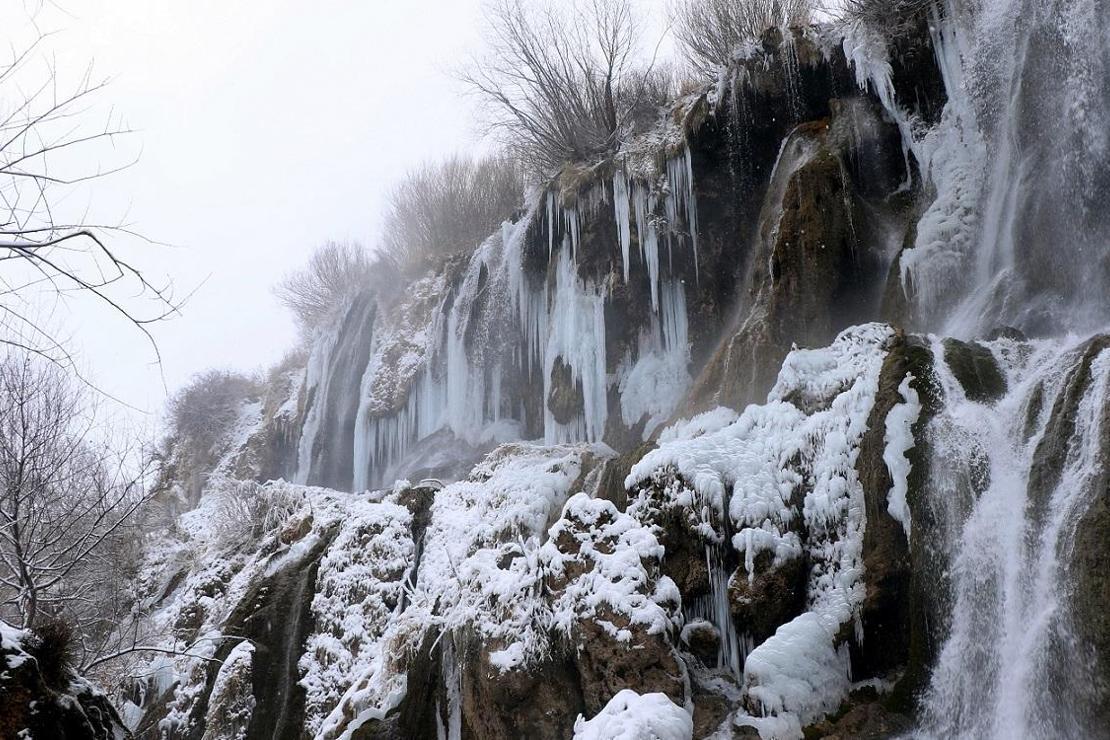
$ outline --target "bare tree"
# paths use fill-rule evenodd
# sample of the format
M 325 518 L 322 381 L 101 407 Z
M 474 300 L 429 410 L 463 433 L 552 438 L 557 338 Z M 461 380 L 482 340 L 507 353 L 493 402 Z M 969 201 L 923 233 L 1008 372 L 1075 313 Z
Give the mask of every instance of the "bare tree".
M 91 69 L 70 85 L 62 82 L 44 47 L 47 35 L 36 32 L 34 39 L 0 64 L 0 344 L 16 346 L 74 369 L 65 345 L 39 320 L 43 298 L 64 301 L 85 295 L 131 323 L 150 339 L 148 325 L 170 315 L 176 307 L 167 285 L 155 285 L 125 256 L 119 242 L 142 238 L 123 224 L 99 224 L 84 214 L 65 217 L 63 203 L 80 185 L 126 168 L 131 162 L 115 167 L 88 166 L 102 154 L 114 151 L 118 139 L 131 132 L 109 118 L 103 126 L 90 127 L 89 111 L 107 81 L 93 79 Z
M 381 265 L 374 265 L 366 250 L 358 243 L 329 241 L 317 249 L 311 256 L 306 267 L 289 275 L 274 289 L 280 302 L 291 310 L 304 335 L 311 335 L 313 331 L 346 305 L 346 300 L 359 291 L 367 289 L 375 272 L 381 269 Z
M 728 65 L 736 53 L 746 42 L 757 41 L 767 29 L 777 26 L 788 26 L 807 22 L 816 0 L 677 0 L 671 9 L 673 29 L 686 61 L 692 71 L 704 77 L 715 78 L 721 68 Z M 889 0 L 874 0 L 881 3 Z
M 383 239 L 380 254 L 394 264 L 406 276 L 413 277 L 438 264 L 444 256 L 472 250 L 517 209 L 523 200 L 524 180 L 520 165 L 513 160 L 503 157 L 475 159 L 455 156 L 438 163 L 427 163 L 411 171 L 391 191 L 385 219 Z
M 135 514 L 147 499 L 144 461 L 129 450 L 113 450 L 97 438 L 95 404 L 86 386 L 74 384 L 61 368 L 24 353 L 12 353 L 0 360 L 0 607 L 6 617 L 24 626 L 34 625 L 43 617 L 66 617 L 79 623 L 98 618 L 104 606 L 98 594 L 102 595 L 125 535 L 134 538 Z
M 586 161 L 613 153 L 645 104 L 648 76 L 637 57 L 640 31 L 628 0 L 578 0 L 560 5 L 527 3 L 523 0 L 498 0 L 489 8 L 489 53 L 460 77 L 491 106 L 490 126 L 522 162 L 540 176 L 548 176 L 568 162 Z

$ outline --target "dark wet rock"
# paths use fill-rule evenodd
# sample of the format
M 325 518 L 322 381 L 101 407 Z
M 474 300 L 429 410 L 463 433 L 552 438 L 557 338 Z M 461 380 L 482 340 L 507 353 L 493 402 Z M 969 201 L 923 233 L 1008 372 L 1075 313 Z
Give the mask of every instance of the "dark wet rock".
M 1017 342 L 1025 342 L 1029 340 L 1026 334 L 1019 329 L 1009 326 L 1000 326 L 992 330 L 987 336 L 987 341 L 993 341 L 999 339 L 1005 339 Z
M 331 541 L 331 533 L 319 540 L 300 558 L 271 575 L 254 581 L 225 621 L 222 633 L 249 639 L 256 648 L 252 657 L 251 681 L 255 705 L 245 732 L 248 739 L 301 738 L 305 705 L 305 691 L 299 684 L 300 676 L 298 665 L 303 645 L 313 628 L 311 608 L 319 560 Z M 196 740 L 207 737 L 209 720 L 220 721 L 219 707 L 209 705 L 221 662 L 211 662 L 198 667 L 205 688 L 187 710 L 190 718 L 187 726 L 172 736 Z M 238 642 L 229 640 L 220 643 L 213 657 L 218 661 L 225 661 Z M 154 717 L 148 716 L 141 722 L 154 733 L 158 732 Z M 165 714 L 166 706 L 154 705 L 148 714 Z
M 1089 677 L 1095 723 L 1090 726 L 1110 726 L 1110 543 L 1110 404 L 1099 409 L 1099 437 L 1096 441 L 1100 463 L 1093 476 L 1084 481 L 1083 502 L 1072 540 L 1066 544 L 1065 559 L 1076 632 L 1083 651 L 1090 653 L 1079 656 L 1081 660 L 1092 663 L 1084 673 L 1082 665 L 1075 669 Z M 1098 355 L 1110 348 L 1110 335 L 1095 338 L 1082 348 L 1076 364 L 1069 373 L 1053 408 L 1041 441 L 1036 450 L 1030 478 L 1030 497 L 1034 522 L 1043 522 L 1052 492 L 1060 482 L 1062 470 L 1074 440 L 1078 407 L 1085 394 L 1092 390 L 1091 364 Z
M 728 698 L 716 693 L 701 690 L 695 684 L 692 699 L 694 708 L 693 718 L 694 724 L 693 738 L 703 738 L 708 737 L 717 731 L 732 711 L 731 703 Z
M 0 738 L 45 738 L 61 740 L 120 740 L 132 737 L 109 700 L 90 683 L 77 676 L 66 665 L 58 666 L 56 670 L 47 670 L 33 654 L 35 649 L 28 644 L 37 638 L 25 632 L 25 640 L 17 645 L 7 645 L 0 649 Z
M 855 693 L 838 713 L 804 729 L 805 740 L 883 740 L 900 736 L 914 728 L 914 722 L 911 716 L 893 710 L 872 690 L 868 689 Z
M 705 665 L 713 665 L 716 661 L 721 639 L 719 630 L 710 622 L 703 620 L 697 620 L 686 624 L 682 632 L 682 639 L 685 646 L 691 653 L 699 658 Z
M 556 357 L 551 372 L 551 387 L 547 400 L 547 407 L 557 423 L 567 424 L 573 421 L 583 413 L 584 405 L 583 389 L 581 383 L 575 380 L 571 367 L 560 357 Z
M 707 594 L 710 588 L 706 547 L 711 546 L 702 530 L 701 513 L 671 503 L 674 498 L 666 492 L 673 487 L 690 487 L 674 469 L 667 468 L 656 472 L 636 490 L 628 492 L 636 501 L 635 516 L 643 523 L 653 527 L 659 541 L 666 549 L 661 571 L 675 582 L 685 601 Z M 724 522 L 713 522 L 717 531 L 724 532 Z
M 910 632 L 910 588 L 912 573 L 909 543 L 903 525 L 888 512 L 888 498 L 893 482 L 884 458 L 886 418 L 892 409 L 903 401 L 899 388 L 910 371 L 906 338 L 899 334 L 883 363 L 874 406 L 868 420 L 868 429 L 861 441 L 856 467 L 864 492 L 866 523 L 863 542 L 866 594 L 860 613 L 864 634 L 863 644 L 853 646 L 853 675 L 865 678 L 904 664 L 908 661 L 908 636 Z M 924 378 L 919 368 L 914 378 Z
M 539 664 L 503 671 L 491 665 L 489 659 L 490 645 L 476 651 L 476 655 L 467 661 L 463 678 L 462 707 L 463 720 L 470 737 L 494 740 L 514 740 L 518 738 L 535 738 L 539 740 L 560 740 L 572 736 L 575 718 L 586 709 L 578 683 L 578 675 L 573 661 L 566 657 L 552 658 Z
M 753 575 L 749 576 L 743 567 L 738 568 L 729 581 L 728 592 L 730 611 L 740 632 L 751 636 L 758 643 L 773 635 L 776 629 L 804 611 L 806 602 L 808 567 L 805 557 L 795 557 L 775 567 L 770 552 L 764 552 L 756 557 Z
M 945 361 L 960 384 L 969 400 L 985 403 L 996 401 L 1006 393 L 1007 381 L 998 363 L 990 349 L 977 343 L 969 343 L 949 338 L 943 341 Z
M 608 617 L 618 624 L 628 619 L 615 614 L 599 614 L 597 620 L 583 621 L 579 626 L 574 660 L 580 677 L 582 694 L 587 716 L 594 716 L 621 689 L 630 688 L 641 694 L 658 692 L 666 694 L 676 703 L 682 705 L 685 701 L 684 668 L 678 656 L 664 635 L 648 635 L 644 629 L 634 630 L 629 641 L 621 641 L 611 635 L 600 622 Z
M 1045 390 L 1043 382 L 1038 382 L 1028 397 L 1025 402 L 1025 421 L 1023 431 L 1023 440 L 1028 442 L 1038 430 L 1037 426 L 1041 415 L 1044 409 L 1045 399 Z
M 1110 335 L 1101 335 L 1091 340 L 1079 350 L 1075 365 L 1068 371 L 1063 387 L 1056 397 L 1040 441 L 1036 448 L 1030 470 L 1028 506 L 1033 524 L 1033 532 L 1039 532 L 1048 513 L 1051 496 L 1060 482 L 1076 430 L 1076 420 L 1080 404 L 1091 383 L 1091 364 L 1100 353 L 1110 347 Z
M 760 400 L 773 383 L 783 358 L 793 345 L 820 346 L 829 343 L 840 329 L 875 316 L 889 270 L 884 242 L 889 239 L 880 224 L 909 222 L 912 199 L 894 195 L 905 180 L 905 166 L 896 132 L 869 102 L 856 98 L 831 101 L 827 117 L 797 125 L 783 144 L 776 170 L 770 176 L 752 242 L 744 309 L 696 382 L 693 396 L 740 408 L 746 403 Z
M 613 503 L 619 511 L 624 511 L 628 504 L 628 493 L 625 487 L 625 481 L 630 473 L 633 466 L 649 453 L 656 448 L 655 442 L 647 442 L 627 453 L 606 461 L 601 475 L 597 492 L 597 496 Z

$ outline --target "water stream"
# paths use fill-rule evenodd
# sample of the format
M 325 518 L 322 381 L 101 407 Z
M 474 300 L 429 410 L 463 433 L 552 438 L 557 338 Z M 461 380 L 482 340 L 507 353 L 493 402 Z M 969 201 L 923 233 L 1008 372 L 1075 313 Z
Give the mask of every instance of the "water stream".
M 979 475 L 942 475 L 929 485 L 927 497 L 952 504 L 936 535 L 948 538 L 951 611 L 947 634 L 925 698 L 921 738 L 1015 738 L 1087 737 L 1091 734 L 1079 709 L 1091 688 L 1090 662 L 1070 629 L 1070 603 L 1065 568 L 1069 536 L 1092 494 L 1091 485 L 1106 461 L 1100 458 L 1100 416 L 1110 399 L 1110 351 L 1103 351 L 1091 365 L 1091 380 L 1080 402 L 1057 483 L 1048 490 L 1039 490 L 1036 472 L 1037 449 L 1052 431 L 1050 423 L 1056 402 L 1081 358 L 1074 340 L 1038 343 L 1029 359 L 1008 357 L 1009 392 L 994 405 L 968 400 L 946 362 L 938 358 L 935 372 L 947 402 L 930 429 L 931 470 L 980 470 Z M 939 341 L 933 345 L 935 358 L 944 357 Z M 1004 341 L 995 344 L 996 352 L 1006 347 Z

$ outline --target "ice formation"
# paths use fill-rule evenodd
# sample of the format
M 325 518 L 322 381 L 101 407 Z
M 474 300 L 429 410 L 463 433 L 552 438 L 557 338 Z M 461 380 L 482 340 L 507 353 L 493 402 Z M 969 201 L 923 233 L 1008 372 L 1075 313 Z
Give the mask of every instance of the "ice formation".
M 633 691 L 626 689 L 617 693 L 596 716 L 588 720 L 581 717 L 575 723 L 573 740 L 642 740 L 649 738 L 656 740 L 688 740 L 693 735 L 693 723 L 690 713 L 670 700 L 666 695 L 659 693 L 640 695 Z
M 911 517 L 907 501 L 908 481 L 911 465 L 905 454 L 915 446 L 912 429 L 920 417 L 921 405 L 919 395 L 912 385 L 915 379 L 912 374 L 907 374 L 898 388 L 899 393 L 903 400 L 888 413 L 885 423 L 885 438 L 884 461 L 892 477 L 893 485 L 888 497 L 888 512 L 902 524 L 908 540 L 910 535 Z
M 637 360 L 621 379 L 619 385 L 622 420 L 630 428 L 646 417 L 646 422 L 642 435 L 646 439 L 677 410 L 692 381 L 689 371 L 690 357 L 685 287 L 680 281 L 667 281 L 662 285 L 661 298 L 662 307 L 659 315 L 653 315 L 648 330 L 639 337 Z
M 833 640 L 843 625 L 852 623 L 864 591 L 862 579 L 863 494 L 854 465 L 877 390 L 879 371 L 894 330 L 876 323 L 844 331 L 828 349 L 793 351 L 787 358 L 765 406 L 750 406 L 733 423 L 705 433 L 695 425 L 686 425 L 694 437 L 669 439 L 635 465 L 626 483 L 630 489 L 652 484 L 661 471 L 672 471 L 685 483 L 667 491 L 689 506 L 700 500 L 718 517 L 728 514 L 733 545 L 740 553 L 748 578 L 754 575 L 756 557 L 765 551 L 771 555 L 773 568 L 805 552 L 811 564 L 807 613 L 780 627 L 776 634 L 752 650 L 743 665 L 744 691 L 762 711 L 762 721 L 798 728 L 836 707 L 849 686 L 847 652 Z M 800 523 L 808 534 L 804 543 L 797 532 Z

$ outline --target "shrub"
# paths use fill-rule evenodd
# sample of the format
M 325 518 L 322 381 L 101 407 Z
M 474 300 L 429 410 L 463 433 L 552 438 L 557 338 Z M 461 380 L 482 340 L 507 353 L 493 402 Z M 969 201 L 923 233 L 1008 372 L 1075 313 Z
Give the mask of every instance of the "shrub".
M 374 265 L 366 250 L 356 243 L 330 241 L 318 248 L 311 256 L 306 267 L 288 276 L 274 289 L 282 304 L 291 310 L 303 333 L 309 335 L 341 308 L 352 295 L 369 287 L 374 273 L 381 270 L 380 266 Z
M 219 499 L 216 509 L 214 527 L 218 543 L 222 547 L 237 547 L 256 542 L 269 533 L 275 530 L 299 509 L 304 501 L 304 495 L 299 489 L 279 483 L 261 484 L 251 481 L 229 481 L 222 481 L 217 487 Z
M 199 451 L 208 452 L 217 446 L 237 419 L 243 402 L 258 397 L 260 390 L 258 381 L 246 375 L 232 371 L 212 369 L 195 375 L 189 383 L 174 395 L 169 404 L 169 421 L 174 435 Z
M 672 8 L 672 21 L 675 34 L 687 63 L 694 73 L 707 77 L 716 77 L 721 68 L 728 65 L 736 51 L 747 42 L 758 40 L 767 29 L 776 26 L 788 26 L 807 22 L 816 0 L 678 0 Z M 874 0 L 881 3 L 889 0 Z
M 651 77 L 637 59 L 639 28 L 628 0 L 575 0 L 567 4 L 527 3 L 522 0 L 497 0 L 489 10 L 488 54 L 460 77 L 489 105 L 489 126 L 532 173 L 547 178 L 568 162 L 586 162 L 612 153 L 634 128 L 638 110 L 667 101 L 649 99 Z
M 67 685 L 75 660 L 76 635 L 74 625 L 63 617 L 54 616 L 44 618 L 37 622 L 31 632 L 31 639 L 23 646 L 29 655 L 35 658 L 41 675 L 48 686 L 55 688 L 63 688 Z
M 931 11 L 941 12 L 943 8 L 936 0 L 842 0 L 842 5 L 839 15 L 841 21 L 859 25 L 880 31 L 889 38 L 906 32 L 928 17 Z
M 411 171 L 390 192 L 380 256 L 407 277 L 414 277 L 439 264 L 445 256 L 471 250 L 494 231 L 502 221 L 510 217 L 522 201 L 524 182 L 519 164 L 505 157 L 475 159 L 455 156 L 438 163 L 427 163 Z

